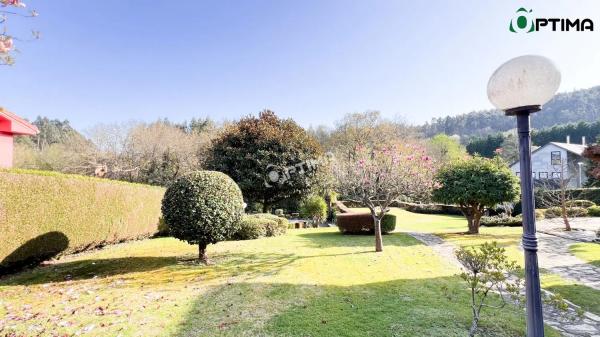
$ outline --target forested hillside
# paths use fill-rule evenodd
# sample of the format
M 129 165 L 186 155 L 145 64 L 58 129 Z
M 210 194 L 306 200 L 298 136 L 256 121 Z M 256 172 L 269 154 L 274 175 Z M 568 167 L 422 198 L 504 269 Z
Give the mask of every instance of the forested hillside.
M 543 112 L 532 115 L 532 124 L 535 129 L 549 128 L 555 125 L 582 121 L 593 122 L 600 119 L 600 85 L 592 88 L 558 94 L 555 98 L 545 105 Z M 472 112 L 456 116 L 449 116 L 441 118 L 436 118 L 422 126 L 422 131 L 429 137 L 439 133 L 444 133 L 450 135 L 459 135 L 463 137 L 483 136 L 516 128 L 515 118 L 506 118 L 503 113 L 497 110 L 485 110 Z

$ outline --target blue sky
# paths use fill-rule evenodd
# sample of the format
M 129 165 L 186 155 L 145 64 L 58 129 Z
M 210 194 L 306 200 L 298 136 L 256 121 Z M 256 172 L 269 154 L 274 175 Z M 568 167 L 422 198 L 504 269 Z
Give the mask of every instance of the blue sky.
M 268 108 L 305 126 L 322 124 L 331 125 L 346 113 L 377 109 L 390 118 L 400 116 L 413 123 L 421 123 L 437 117 L 491 108 L 485 92 L 488 78 L 498 65 L 515 56 L 534 53 L 552 57 L 562 70 L 563 80 L 560 92 L 600 85 L 600 0 L 561 1 L 441 1 L 241 0 L 181 0 L 177 1 L 141 0 L 29 0 L 27 4 L 41 13 L 33 20 L 12 20 L 9 28 L 17 32 L 38 28 L 42 33 L 42 40 L 19 45 L 21 52 L 14 67 L 0 67 L 0 105 L 30 119 L 38 115 L 70 120 L 75 127 L 82 130 L 101 122 L 151 121 L 163 116 L 175 121 L 208 116 L 216 120 L 230 120 Z M 588 17 L 596 21 L 595 32 L 539 32 L 521 35 L 508 32 L 508 24 L 515 11 L 522 6 L 533 9 L 535 15 L 546 17 Z

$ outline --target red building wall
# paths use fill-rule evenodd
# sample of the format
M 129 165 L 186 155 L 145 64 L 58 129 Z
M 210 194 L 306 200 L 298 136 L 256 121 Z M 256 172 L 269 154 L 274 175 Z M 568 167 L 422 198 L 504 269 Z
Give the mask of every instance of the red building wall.
M 0 168 L 7 168 L 12 167 L 13 161 L 13 135 L 11 134 L 0 132 Z

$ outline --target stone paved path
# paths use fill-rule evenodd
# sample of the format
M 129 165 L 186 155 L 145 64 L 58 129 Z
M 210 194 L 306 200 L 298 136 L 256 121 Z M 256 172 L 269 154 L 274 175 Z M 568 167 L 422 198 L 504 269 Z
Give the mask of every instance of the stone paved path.
M 543 233 L 538 233 L 539 245 L 538 256 L 540 267 L 548 270 L 553 273 L 557 274 L 566 279 L 571 280 L 595 289 L 600 290 L 600 268 L 591 265 L 571 254 L 569 250 L 569 246 L 577 242 L 572 241 L 572 240 Z
M 598 286 L 596 277 L 600 276 L 596 271 L 589 269 L 594 267 L 584 263 L 569 253 L 568 246 L 574 242 L 570 240 L 540 233 L 540 266 L 551 270 L 552 272 L 557 273 L 564 277 L 570 272 L 568 279 L 576 280 L 577 282 L 589 285 L 588 282 L 592 282 L 594 288 Z M 566 313 L 560 311 L 549 305 L 544 305 L 544 319 L 545 323 L 553 327 L 566 337 L 600 337 L 600 317 L 591 313 L 586 312 L 582 317 L 578 317 L 575 313 L 575 305 L 571 304 L 569 311 L 568 319 L 564 318 Z M 429 246 L 438 254 L 443 258 L 458 268 L 462 267 L 456 258 L 454 253 L 456 246 L 447 242 L 435 235 L 427 233 L 418 233 L 412 232 L 408 234 Z M 595 277 L 586 276 L 589 271 L 595 273 Z M 544 290 L 548 294 L 552 293 Z

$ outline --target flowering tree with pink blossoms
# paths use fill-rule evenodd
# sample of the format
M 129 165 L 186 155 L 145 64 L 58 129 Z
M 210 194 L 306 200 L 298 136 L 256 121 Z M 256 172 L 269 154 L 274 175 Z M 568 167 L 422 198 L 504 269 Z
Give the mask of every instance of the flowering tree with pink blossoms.
M 15 41 L 26 41 L 10 34 L 8 28 L 9 18 L 15 17 L 30 18 L 36 17 L 39 14 L 34 10 L 27 10 L 25 4 L 20 0 L 0 0 L 0 65 L 12 65 L 14 62 L 13 52 L 18 51 L 15 47 Z M 33 30 L 33 39 L 39 38 L 39 32 Z
M 376 148 L 357 147 L 354 157 L 335 162 L 334 167 L 338 190 L 347 200 L 361 203 L 368 207 L 373 218 L 375 230 L 375 247 L 377 252 L 383 251 L 383 246 L 381 228 L 381 220 L 390 209 L 392 202 L 401 198 L 411 200 L 421 200 L 428 199 L 434 186 L 435 163 L 427 154 L 424 148 L 415 144 L 407 144 Z

